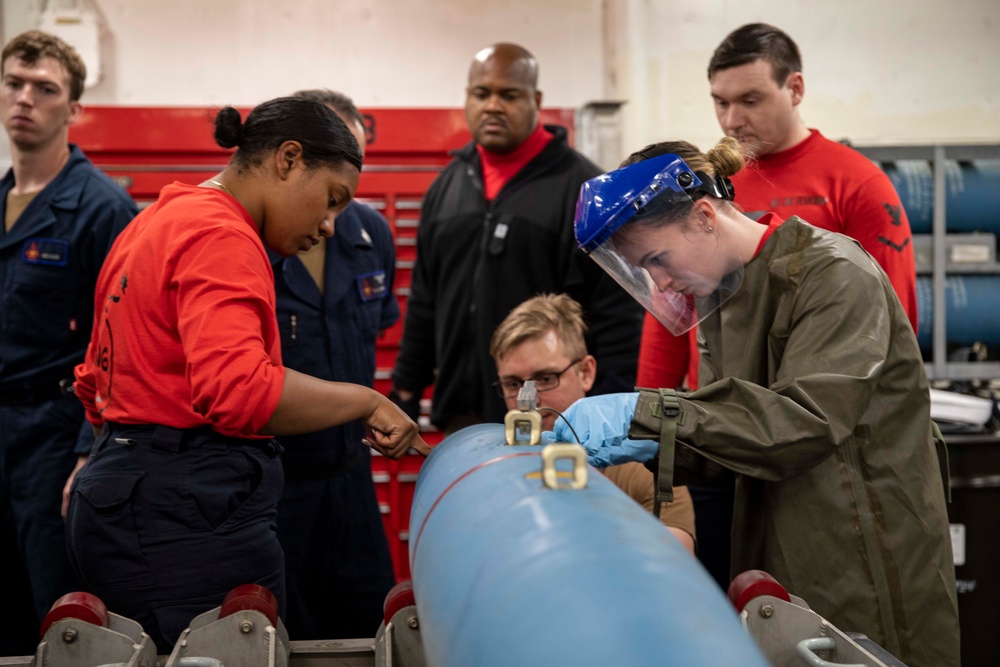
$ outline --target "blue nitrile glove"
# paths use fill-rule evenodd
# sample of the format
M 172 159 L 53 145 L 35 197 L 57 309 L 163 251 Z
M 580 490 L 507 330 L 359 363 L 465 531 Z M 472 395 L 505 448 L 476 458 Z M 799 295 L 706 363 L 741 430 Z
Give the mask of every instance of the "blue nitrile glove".
M 627 435 L 639 396 L 638 392 L 586 397 L 575 402 L 563 412 L 563 418 L 557 417 L 552 431 L 542 432 L 542 443 L 561 442 L 576 442 L 574 431 L 587 451 L 589 463 L 600 469 L 631 461 L 643 462 L 651 459 L 658 453 L 658 444 L 652 441 L 628 439 Z

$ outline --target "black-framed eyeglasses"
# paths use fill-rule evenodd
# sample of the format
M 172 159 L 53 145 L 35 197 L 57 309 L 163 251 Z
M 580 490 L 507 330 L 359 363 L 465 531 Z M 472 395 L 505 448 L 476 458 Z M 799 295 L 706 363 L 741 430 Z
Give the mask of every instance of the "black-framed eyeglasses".
M 527 380 L 533 380 L 536 384 L 536 391 L 541 392 L 553 390 L 559 386 L 561 376 L 584 359 L 580 358 L 573 361 L 561 371 L 549 371 L 538 373 L 526 380 L 511 376 L 502 378 L 492 384 L 500 397 L 507 398 L 516 398 L 521 388 Z

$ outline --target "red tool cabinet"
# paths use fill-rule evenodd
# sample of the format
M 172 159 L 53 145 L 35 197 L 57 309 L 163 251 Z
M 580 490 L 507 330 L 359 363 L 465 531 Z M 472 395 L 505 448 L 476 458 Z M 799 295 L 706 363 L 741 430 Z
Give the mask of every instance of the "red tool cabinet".
M 469 139 L 463 109 L 361 109 L 366 119 L 369 140 L 357 198 L 382 213 L 391 225 L 397 253 L 396 295 L 404 317 L 377 342 L 375 388 L 385 394 L 390 390 L 391 374 L 400 341 L 416 248 L 416 236 L 422 196 L 438 172 L 449 160 L 448 151 L 464 145 Z M 70 140 L 80 146 L 93 162 L 125 188 L 141 207 L 155 200 L 162 186 L 174 181 L 199 183 L 219 172 L 226 164 L 230 153 L 213 143 L 213 122 L 217 107 L 131 107 L 87 106 L 80 121 L 71 128 Z M 409 578 L 408 547 L 409 514 L 416 479 L 423 458 L 408 454 L 397 462 L 375 455 L 372 465 L 372 476 L 398 579 Z M 542 122 L 562 125 L 569 130 L 571 144 L 574 133 L 574 111 L 566 109 L 548 109 L 541 111 Z M 426 408 L 421 419 L 424 439 L 433 445 L 441 441 L 441 434 L 426 421 Z

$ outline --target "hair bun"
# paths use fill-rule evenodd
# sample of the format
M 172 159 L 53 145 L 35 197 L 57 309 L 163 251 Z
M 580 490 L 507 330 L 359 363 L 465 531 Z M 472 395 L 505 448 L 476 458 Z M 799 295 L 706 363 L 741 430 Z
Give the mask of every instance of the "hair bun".
M 745 165 L 745 159 L 740 143 L 732 137 L 723 137 L 716 146 L 708 151 L 705 155 L 715 169 L 716 176 L 723 177 L 730 177 L 739 172 Z
M 222 148 L 227 149 L 240 146 L 243 133 L 242 119 L 239 112 L 234 108 L 230 106 L 226 106 L 219 111 L 215 120 L 215 128 L 214 137 L 217 144 Z

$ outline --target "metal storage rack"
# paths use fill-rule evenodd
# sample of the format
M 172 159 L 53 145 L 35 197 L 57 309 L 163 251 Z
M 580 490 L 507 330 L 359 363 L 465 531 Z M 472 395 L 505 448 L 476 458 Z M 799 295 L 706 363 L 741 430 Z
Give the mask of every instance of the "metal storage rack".
M 1000 144 L 991 145 L 870 146 L 866 147 L 855 146 L 856 150 L 877 162 L 892 162 L 900 160 L 929 160 L 932 169 L 934 203 L 932 225 L 933 259 L 932 273 L 933 313 L 932 358 L 926 365 L 928 378 L 932 380 L 1000 380 L 1000 362 L 991 361 L 979 362 L 965 362 L 949 361 L 947 353 L 946 290 L 946 278 L 948 274 L 946 247 L 947 224 L 946 197 L 946 161 L 1000 160 Z

